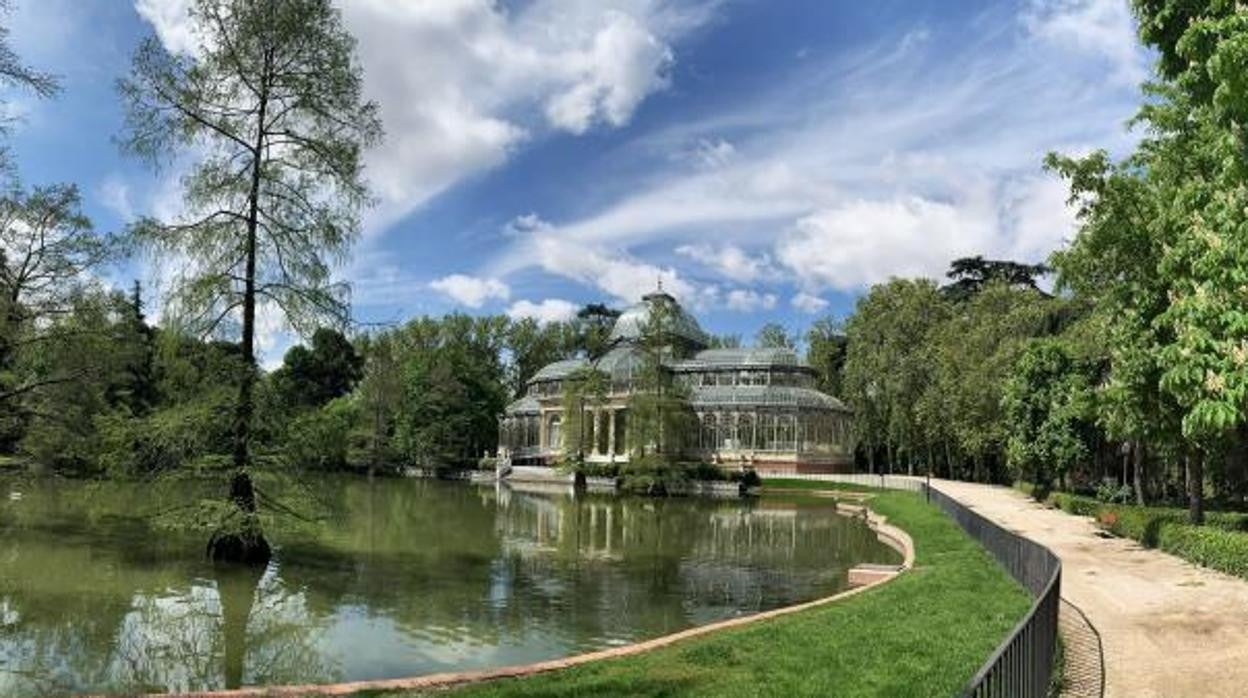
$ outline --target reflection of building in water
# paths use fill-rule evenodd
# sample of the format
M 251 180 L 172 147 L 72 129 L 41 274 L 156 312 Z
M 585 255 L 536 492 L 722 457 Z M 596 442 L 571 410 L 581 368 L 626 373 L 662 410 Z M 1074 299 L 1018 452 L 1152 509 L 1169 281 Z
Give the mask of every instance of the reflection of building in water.
M 627 461 L 628 401 L 645 363 L 638 344 L 655 306 L 666 305 L 672 318 L 670 357 L 664 368 L 690 388 L 690 404 L 697 417 L 696 433 L 685 441 L 694 445 L 689 455 L 728 465 L 749 464 L 763 472 L 827 472 L 850 463 L 850 411 L 837 399 L 813 388 L 815 372 L 790 349 L 708 349 L 708 339 L 694 317 L 681 308 L 673 297 L 659 290 L 620 315 L 610 336 L 611 348 L 597 360 L 574 359 L 557 362 L 540 369 L 529 382 L 526 395 L 508 407 L 500 425 L 500 455 L 516 464 L 551 464 L 562 456 L 565 443 L 563 394 L 565 380 L 581 369 L 594 368 L 609 379 L 608 401 L 600 408 L 587 408 L 583 421 L 590 462 Z
M 533 495 L 514 491 L 500 497 L 498 528 L 504 551 L 526 562 L 521 566 L 534 584 L 552 589 L 562 583 L 556 565 L 606 564 L 600 584 L 624 593 L 633 587 L 610 580 L 613 571 L 668 580 L 674 602 L 689 601 L 712 615 L 727 607 L 751 609 L 766 608 L 843 587 L 850 567 L 860 562 L 891 562 L 892 554 L 863 522 L 836 515 L 834 504 L 774 507 L 766 504 L 729 503 Z
M 679 528 L 685 534 L 671 538 L 690 541 L 691 551 L 706 558 L 738 557 L 745 553 L 755 557 L 792 557 L 802 550 L 825 551 L 858 546 L 874 536 L 863 524 L 835 515 L 835 504 L 800 507 L 737 502 L 725 503 L 707 501 L 696 507 L 686 500 L 673 505 L 667 501 L 588 496 L 550 495 L 519 492 L 502 485 L 498 490 L 498 528 L 505 550 L 547 552 L 576 552 L 581 558 L 606 556 L 659 539 L 666 528 Z

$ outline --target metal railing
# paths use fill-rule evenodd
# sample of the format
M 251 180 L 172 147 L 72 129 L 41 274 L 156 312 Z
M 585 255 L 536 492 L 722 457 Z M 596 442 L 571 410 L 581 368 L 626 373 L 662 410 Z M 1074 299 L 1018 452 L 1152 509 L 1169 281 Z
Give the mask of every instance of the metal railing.
M 1057 644 L 1061 570 L 1061 560 L 1044 546 L 1004 529 L 935 488 L 930 488 L 930 499 L 983 546 L 1035 599 L 1029 611 L 988 659 L 963 690 L 963 696 L 1039 698 L 1049 695 Z
M 924 490 L 924 484 L 921 478 L 910 476 L 858 473 L 778 473 L 766 475 L 769 478 L 838 482 L 876 488 L 901 490 L 915 492 L 922 494 Z
M 1061 569 L 1060 559 L 1046 547 L 1003 528 L 934 487 L 929 487 L 920 477 L 862 474 L 804 474 L 779 477 L 842 482 L 873 487 L 910 491 L 924 494 L 992 555 L 1034 599 L 1031 608 L 963 689 L 961 695 L 974 697 L 1041 698 L 1049 694 L 1057 646 Z

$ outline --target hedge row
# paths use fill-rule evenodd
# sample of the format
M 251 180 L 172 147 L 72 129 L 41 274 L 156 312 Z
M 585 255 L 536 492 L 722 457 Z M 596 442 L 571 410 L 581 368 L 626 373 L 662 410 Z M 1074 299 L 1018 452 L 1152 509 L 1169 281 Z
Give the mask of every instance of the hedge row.
M 1187 511 L 1175 508 L 1144 507 L 1103 503 L 1093 498 L 1065 493 L 1052 493 L 1047 502 L 1071 514 L 1094 517 L 1105 528 L 1116 535 L 1131 538 L 1150 548 L 1157 548 L 1197 564 L 1248 579 L 1248 514 L 1233 512 L 1211 512 L 1206 515 L 1206 526 L 1196 526 L 1187 522 Z

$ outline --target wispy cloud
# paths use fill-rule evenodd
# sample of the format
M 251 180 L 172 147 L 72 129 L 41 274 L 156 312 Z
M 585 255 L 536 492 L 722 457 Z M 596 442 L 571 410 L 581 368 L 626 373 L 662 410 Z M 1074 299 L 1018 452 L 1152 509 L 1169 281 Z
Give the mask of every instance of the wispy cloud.
M 676 57 L 673 44 L 711 20 L 718 2 L 711 0 L 617 0 L 608 5 L 591 0 L 537 0 L 512 8 L 484 0 L 397 2 L 393 0 L 344 0 L 339 3 L 347 25 L 356 37 L 366 80 L 365 93 L 380 104 L 387 135 L 386 144 L 368 155 L 368 175 L 382 203 L 371 215 L 367 230 L 376 234 L 462 179 L 502 165 L 519 146 L 548 130 L 581 134 L 597 126 L 618 127 L 628 123 L 636 109 L 648 96 L 667 87 L 669 69 Z M 135 0 L 136 10 L 154 26 L 163 43 L 171 50 L 188 51 L 195 43 L 185 14 L 190 0 Z
M 487 267 L 502 276 L 534 265 L 619 296 L 637 284 L 601 273 L 603 256 L 630 260 L 630 268 L 654 269 L 632 251 L 668 245 L 682 256 L 721 275 L 759 281 L 773 259 L 802 289 L 801 310 L 820 309 L 814 299 L 821 288 L 851 291 L 895 275 L 940 275 L 954 256 L 978 253 L 1038 260 L 1069 236 L 1073 222 L 1064 204 L 1061 185 L 1039 171 L 1045 151 L 1122 144 L 1121 124 L 1134 108 L 1136 92 L 1079 57 L 1081 50 L 1099 58 L 1109 52 L 1123 63 L 1146 64 L 1147 55 L 1133 44 L 1111 48 L 1098 41 L 1058 42 L 1069 22 L 1086 15 L 1107 27 L 1105 42 L 1120 40 L 1119 15 L 1085 2 L 1061 2 L 1040 18 L 1032 5 L 1015 15 L 996 9 L 981 19 L 975 41 L 923 26 L 846 56 L 800 62 L 801 69 L 773 91 L 658 133 L 646 134 L 637 152 L 677 148 L 683 140 L 694 152 L 732 132 L 732 153 L 710 168 L 658 163 L 661 172 L 640 181 L 633 192 L 584 217 L 546 226 L 539 244 L 520 239 Z M 673 266 L 670 273 L 685 282 L 687 294 L 700 295 L 706 288 Z

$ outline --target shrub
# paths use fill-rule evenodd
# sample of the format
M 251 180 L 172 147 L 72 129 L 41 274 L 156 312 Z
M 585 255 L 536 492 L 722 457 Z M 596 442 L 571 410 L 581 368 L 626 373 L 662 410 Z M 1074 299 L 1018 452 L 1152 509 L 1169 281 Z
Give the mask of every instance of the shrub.
M 1095 499 L 1063 492 L 1057 492 L 1051 494 L 1047 501 L 1068 513 L 1083 516 L 1096 516 L 1102 505 Z
M 1068 513 L 1095 517 L 1102 526 L 1116 535 L 1136 540 L 1147 547 L 1160 549 L 1194 563 L 1248 579 L 1248 515 L 1237 512 L 1214 512 L 1207 514 L 1205 526 L 1196 526 L 1187 522 L 1187 511 L 1179 508 L 1144 507 L 1103 503 L 1087 497 L 1065 493 L 1053 493 L 1047 500 Z
M 321 470 L 331 470 L 344 469 L 347 465 L 351 431 L 356 419 L 356 405 L 348 398 L 336 398 L 322 407 L 308 411 L 296 418 L 290 425 L 285 452 L 286 459 L 293 467 Z
M 1160 549 L 1201 565 L 1243 578 L 1248 578 L 1248 534 L 1203 526 L 1170 522 L 1160 528 L 1158 545 Z
M 229 390 L 215 390 L 194 401 L 175 405 L 142 417 L 119 413 L 98 417 L 96 423 L 100 438 L 99 464 L 107 471 L 116 475 L 139 476 L 183 468 L 211 454 L 227 454 L 231 445 L 234 398 Z

